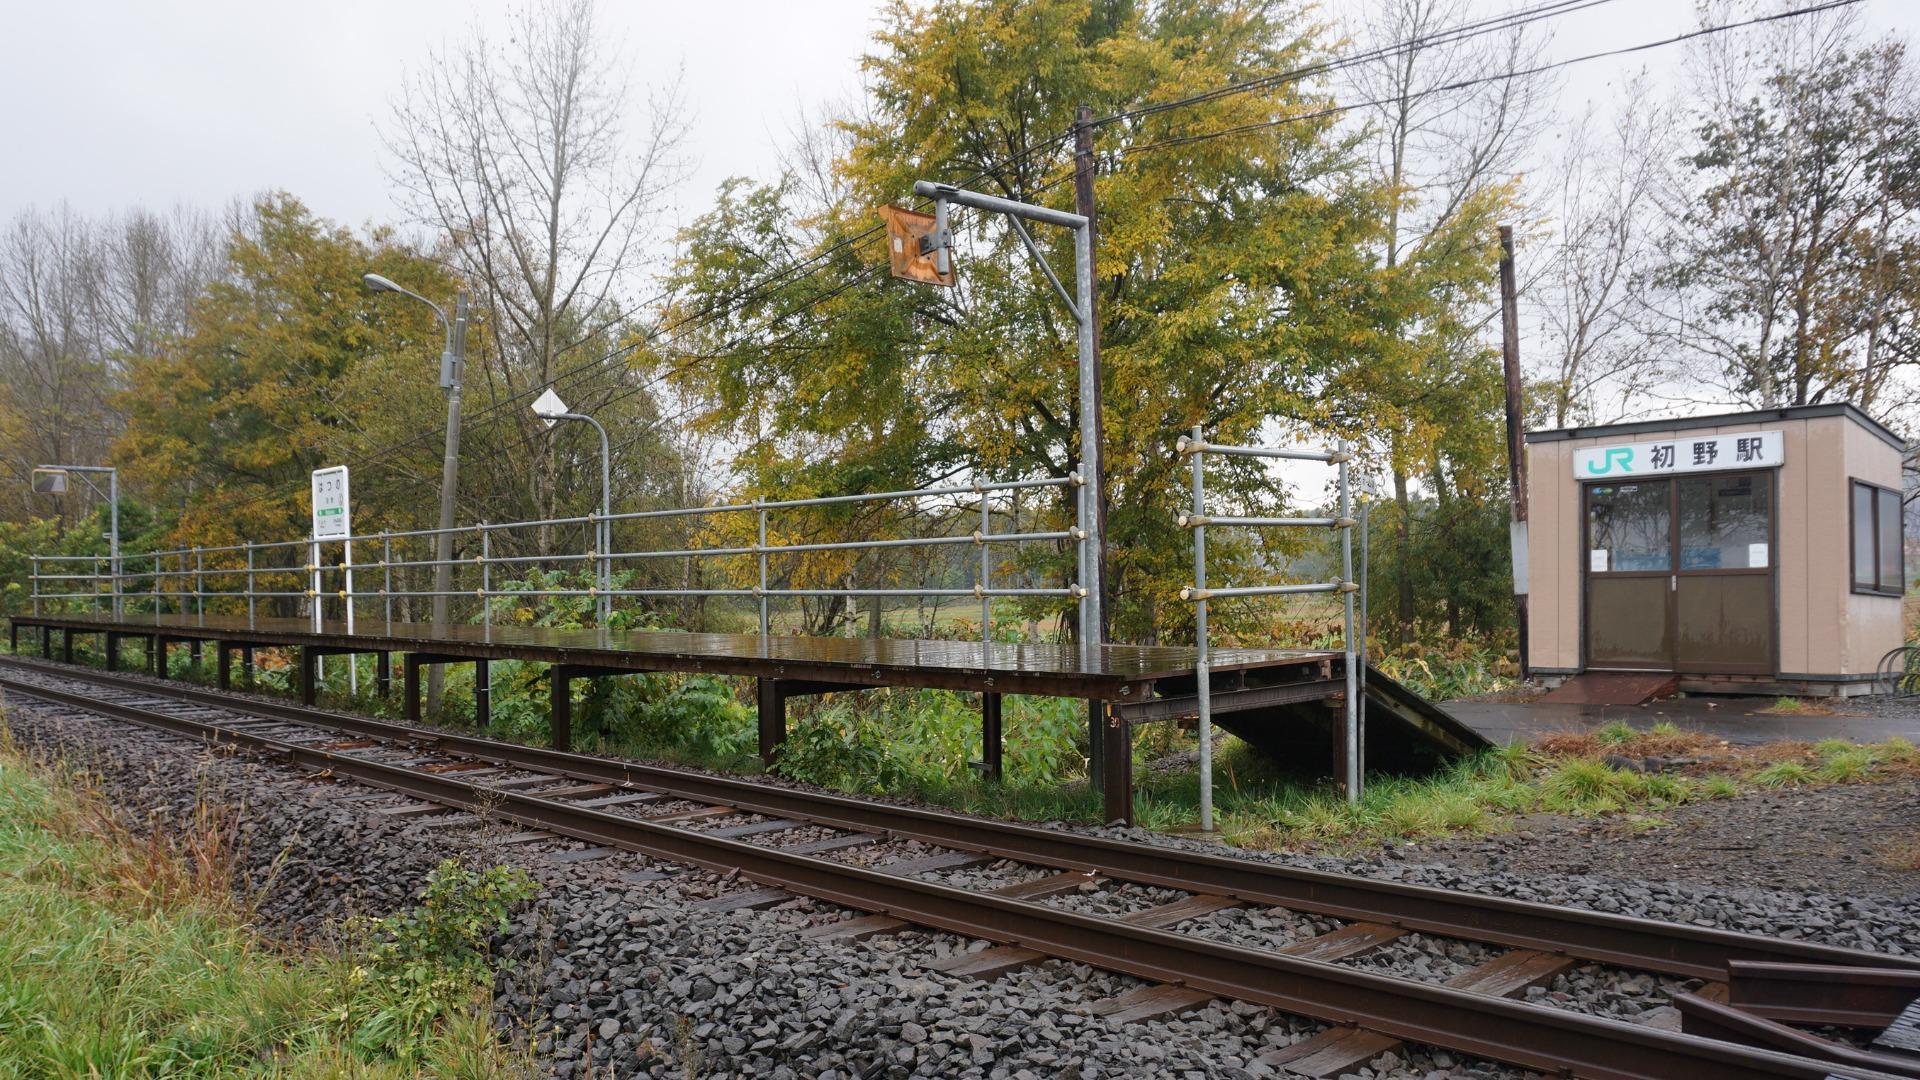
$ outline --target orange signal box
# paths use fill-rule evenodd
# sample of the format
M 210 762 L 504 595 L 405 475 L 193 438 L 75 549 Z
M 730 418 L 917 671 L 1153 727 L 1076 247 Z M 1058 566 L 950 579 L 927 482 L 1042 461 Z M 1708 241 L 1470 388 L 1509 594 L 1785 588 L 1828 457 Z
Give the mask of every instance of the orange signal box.
M 887 229 L 891 276 L 917 282 L 947 286 L 954 286 L 955 278 L 949 261 L 949 270 L 944 274 L 938 269 L 937 252 L 929 247 L 923 251 L 923 241 L 929 245 L 937 230 L 935 215 L 893 206 L 883 206 L 881 212 Z

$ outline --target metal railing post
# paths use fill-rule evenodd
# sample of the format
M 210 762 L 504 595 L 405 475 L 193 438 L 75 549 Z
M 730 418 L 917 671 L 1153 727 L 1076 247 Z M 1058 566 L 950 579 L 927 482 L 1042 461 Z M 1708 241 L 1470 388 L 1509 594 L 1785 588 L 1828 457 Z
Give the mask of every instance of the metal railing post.
M 32 580 L 32 613 L 37 616 L 41 614 L 41 596 L 39 564 L 40 560 L 38 556 L 31 556 L 31 565 L 30 569 Z
M 765 637 L 770 635 L 769 599 L 766 592 L 768 585 L 767 522 L 767 512 L 763 505 L 763 498 L 756 496 L 755 501 L 757 521 L 757 536 L 756 549 L 758 568 L 758 583 L 757 587 L 759 628 L 760 636 Z
M 390 533 L 382 532 L 383 553 L 382 558 L 383 580 L 382 594 L 383 598 L 383 612 L 385 620 L 388 624 L 392 624 L 392 542 Z
M 1212 793 L 1212 752 L 1208 602 L 1204 595 L 1206 579 L 1205 525 L 1194 526 L 1195 588 L 1203 593 L 1195 605 L 1197 728 L 1199 739 L 1200 821 L 1202 832 L 1212 832 L 1214 825 Z M 1204 451 L 1196 449 L 1191 456 L 1193 514 L 1202 521 L 1205 516 L 1204 483 Z M 1202 426 L 1194 425 L 1191 437 L 1197 446 L 1204 446 Z
M 194 587 L 196 616 L 204 618 L 204 561 L 201 549 L 197 544 L 193 549 L 194 559 Z
M 250 540 L 245 542 L 246 570 L 245 584 L 247 611 L 250 626 L 254 623 L 256 615 L 254 543 Z
M 1342 569 L 1341 579 L 1344 614 L 1344 632 L 1346 775 L 1348 803 L 1357 803 L 1362 795 L 1363 773 L 1362 753 L 1358 717 L 1359 679 L 1357 669 L 1358 652 L 1354 636 L 1355 618 L 1353 559 L 1350 476 L 1348 444 L 1342 439 L 1338 445 L 1340 459 L 1337 467 Z
M 991 536 L 990 495 L 985 489 L 980 488 L 980 549 L 979 582 L 981 593 L 981 638 L 983 646 L 983 664 L 986 660 L 991 642 L 991 600 L 990 559 L 991 545 L 987 538 Z
M 99 580 L 102 576 L 102 560 L 96 556 L 93 561 L 93 579 L 90 583 L 90 590 L 93 594 L 92 610 L 96 613 L 102 608 L 101 584 Z
M 491 581 L 489 557 L 490 553 L 490 533 L 483 524 L 479 528 L 481 544 L 481 550 L 478 560 L 481 571 L 481 581 L 479 596 L 483 611 L 483 625 L 491 627 Z

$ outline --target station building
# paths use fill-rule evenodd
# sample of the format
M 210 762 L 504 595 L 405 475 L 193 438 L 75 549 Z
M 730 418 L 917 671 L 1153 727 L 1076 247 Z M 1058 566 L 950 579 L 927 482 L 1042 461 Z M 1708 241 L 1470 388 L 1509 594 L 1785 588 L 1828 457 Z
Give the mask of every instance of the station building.
M 1903 643 L 1904 548 L 1901 438 L 1848 403 L 1533 432 L 1527 434 L 1529 530 L 1523 572 L 1528 591 L 1530 672 L 1550 684 L 1587 672 L 1671 673 L 1681 691 L 1842 696 L 1870 692 L 1881 659 Z

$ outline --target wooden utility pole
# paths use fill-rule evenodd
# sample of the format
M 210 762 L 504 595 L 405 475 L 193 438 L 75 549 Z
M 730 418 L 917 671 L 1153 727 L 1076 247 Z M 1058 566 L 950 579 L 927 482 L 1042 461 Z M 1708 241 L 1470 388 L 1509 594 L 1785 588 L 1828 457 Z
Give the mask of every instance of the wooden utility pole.
M 1520 555 L 1519 541 L 1527 534 L 1528 513 L 1524 445 L 1523 385 L 1520 368 L 1516 278 L 1512 227 L 1503 225 L 1498 228 L 1501 247 L 1500 280 L 1502 307 L 1502 347 L 1505 384 L 1505 406 L 1512 523 L 1516 558 Z M 1524 679 L 1529 667 L 1528 640 L 1528 602 L 1524 580 L 1516 579 L 1515 597 L 1520 669 Z

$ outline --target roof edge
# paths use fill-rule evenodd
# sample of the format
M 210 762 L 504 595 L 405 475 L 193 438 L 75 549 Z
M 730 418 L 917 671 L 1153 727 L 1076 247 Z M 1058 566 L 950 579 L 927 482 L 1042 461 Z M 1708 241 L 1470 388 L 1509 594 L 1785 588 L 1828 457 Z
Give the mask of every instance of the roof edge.
M 1533 431 L 1526 432 L 1524 438 L 1528 444 L 1630 435 L 1669 430 L 1680 430 L 1774 421 L 1799 420 L 1838 416 L 1850 419 L 1895 449 L 1904 452 L 1908 446 L 1907 441 L 1851 403 L 1841 402 L 1707 415 Z

